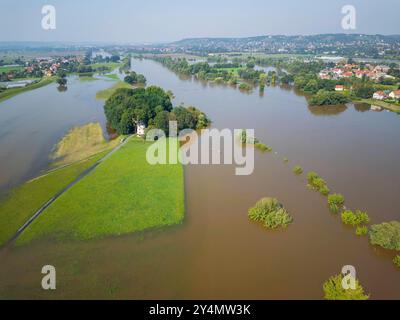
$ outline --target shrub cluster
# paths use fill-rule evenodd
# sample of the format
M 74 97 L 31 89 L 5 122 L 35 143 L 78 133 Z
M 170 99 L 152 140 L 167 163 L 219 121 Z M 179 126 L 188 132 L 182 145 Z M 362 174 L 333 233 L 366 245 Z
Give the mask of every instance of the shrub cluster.
M 312 189 L 313 190 L 320 192 L 322 195 L 327 196 L 330 192 L 330 191 L 325 180 L 320 177 L 316 172 L 309 172 L 307 177 L 308 181 L 308 187 Z
M 338 213 L 343 209 L 345 200 L 344 201 L 344 197 L 340 194 L 336 194 L 336 193 L 328 196 L 328 204 L 330 211 L 334 213 Z
M 278 227 L 287 227 L 293 220 L 292 216 L 286 211 L 276 198 L 263 198 L 257 202 L 255 206 L 249 209 L 248 214 L 249 218 L 254 221 L 263 223 L 264 227 L 271 229 L 275 229 Z
M 369 235 L 371 244 L 380 246 L 387 249 L 398 250 L 400 251 L 400 221 L 392 221 L 390 222 L 385 222 L 380 224 L 372 225 L 370 229 Z
M 396 266 L 400 268 L 400 255 L 398 255 L 394 257 L 393 262 Z
M 358 226 L 359 226 L 363 224 L 368 224 L 370 220 L 368 214 L 365 212 L 358 210 L 354 212 L 350 210 L 346 210 L 341 214 L 342 222 L 347 225 Z
M 368 231 L 368 227 L 366 226 L 357 226 L 356 231 L 356 235 L 358 236 L 362 236 L 367 235 Z
M 301 166 L 297 165 L 293 168 L 293 173 L 296 173 L 294 174 L 299 175 L 303 173 L 303 170 Z
M 340 274 L 331 277 L 323 284 L 323 288 L 325 296 L 325 299 L 330 300 L 365 300 L 369 299 L 369 295 L 366 295 L 363 288 L 359 282 L 359 281 L 355 279 L 356 286 L 355 289 L 344 289 L 342 285 L 343 276 Z
M 246 130 L 242 129 L 239 137 L 240 141 L 244 144 L 248 144 L 255 145 L 253 146 L 263 152 L 271 152 L 272 150 L 272 148 L 265 144 L 261 142 L 255 137 L 247 137 L 247 135 Z

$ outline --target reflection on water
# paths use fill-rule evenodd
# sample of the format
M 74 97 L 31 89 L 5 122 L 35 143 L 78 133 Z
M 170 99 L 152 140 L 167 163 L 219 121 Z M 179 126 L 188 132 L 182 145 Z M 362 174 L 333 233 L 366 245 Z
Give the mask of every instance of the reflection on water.
M 347 106 L 345 105 L 336 105 L 332 106 L 308 106 L 309 111 L 314 115 L 319 116 L 329 116 L 338 115 L 347 110 Z
M 356 111 L 360 112 L 364 112 L 369 111 L 371 110 L 371 106 L 369 104 L 361 103 L 357 103 L 353 105 L 355 106 L 354 107 Z
M 400 149 L 393 138 L 400 135 L 399 117 L 392 113 L 359 112 L 358 106 L 339 106 L 329 110 L 308 108 L 305 98 L 289 88 L 267 87 L 262 98 L 256 90 L 249 95 L 227 86 L 210 86 L 194 80 L 183 80 L 154 61 L 133 60 L 133 69 L 145 75 L 149 84 L 157 84 L 174 93 L 176 105 L 181 102 L 198 107 L 212 119 L 214 128 L 255 128 L 255 135 L 278 153 L 256 154 L 254 175 L 248 176 L 234 176 L 234 165 L 191 165 L 185 167 L 186 218 L 183 224 L 163 230 L 78 243 L 56 243 L 45 241 L 0 253 L 0 297 L 51 298 L 249 298 L 323 298 L 322 283 L 332 275 L 339 273 L 343 265 L 354 265 L 361 282 L 373 298 L 400 298 L 400 274 L 391 261 L 393 253 L 370 246 L 366 238 L 356 237 L 353 229 L 341 225 L 340 217 L 330 214 L 324 197 L 307 189 L 305 176 L 297 177 L 290 170 L 297 163 L 307 171 L 315 170 L 326 179 L 332 191 L 344 194 L 348 208 L 367 210 L 373 223 L 399 219 L 398 191 L 400 186 L 400 170 L 396 160 L 400 158 Z M 294 223 L 286 230 L 270 232 L 247 220 L 247 209 L 263 196 L 276 196 L 294 217 Z M 57 266 L 58 289 L 51 293 L 40 290 L 41 268 L 45 263 Z M 290 159 L 288 164 L 283 163 L 283 157 Z

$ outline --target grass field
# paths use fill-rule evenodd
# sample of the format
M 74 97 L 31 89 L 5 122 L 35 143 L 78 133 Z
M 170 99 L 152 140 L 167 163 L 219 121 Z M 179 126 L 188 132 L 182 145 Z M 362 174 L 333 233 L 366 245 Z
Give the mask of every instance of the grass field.
M 101 100 L 105 100 L 109 98 L 117 89 L 122 88 L 132 88 L 132 86 L 125 82 L 121 81 L 120 81 L 116 83 L 110 88 L 102 90 L 96 93 L 96 99 Z
M 110 63 L 97 63 L 91 64 L 91 66 L 94 71 L 109 72 L 113 70 L 122 66 L 122 63 L 108 62 Z M 105 70 L 100 70 L 103 69 Z
M 140 139 L 131 140 L 108 159 L 102 163 L 90 174 L 57 199 L 18 239 L 17 244 L 25 244 L 35 239 L 43 238 L 57 240 L 84 240 L 108 236 L 120 235 L 152 228 L 177 224 L 183 221 L 184 213 L 184 185 L 183 168 L 181 164 L 151 165 L 146 161 L 146 151 L 150 143 Z
M 120 80 L 120 79 L 117 74 L 108 74 L 104 75 L 104 76 L 112 80 L 118 80 L 116 81 Z
M 93 81 L 98 80 L 98 79 L 92 76 L 80 76 L 79 79 L 81 81 Z
M 47 78 L 42 78 L 39 82 L 32 84 L 22 88 L 17 88 L 7 89 L 4 91 L 0 93 L 0 102 L 1 102 L 21 93 L 39 88 L 49 84 L 55 81 L 55 77 L 45 77 Z
M 91 123 L 81 126 L 72 128 L 62 140 L 57 144 L 56 149 L 52 156 L 55 161 L 55 166 L 63 165 L 85 159 L 90 156 L 114 147 L 119 143 L 119 139 L 115 139 L 109 142 L 104 139 L 102 127 L 99 123 Z
M 20 71 L 24 69 L 26 67 L 22 66 L 0 66 L 0 73 L 7 73 L 11 71 Z
M 0 246 L 13 236 L 16 232 L 37 210 L 58 192 L 79 176 L 79 174 L 92 165 L 100 158 L 106 154 L 102 153 L 91 158 L 56 170 L 30 181 L 13 190 L 6 196 L 0 200 Z
M 238 70 L 241 68 L 217 68 L 217 70 L 222 71 L 232 72 L 234 75 L 238 77 L 239 76 L 238 74 Z

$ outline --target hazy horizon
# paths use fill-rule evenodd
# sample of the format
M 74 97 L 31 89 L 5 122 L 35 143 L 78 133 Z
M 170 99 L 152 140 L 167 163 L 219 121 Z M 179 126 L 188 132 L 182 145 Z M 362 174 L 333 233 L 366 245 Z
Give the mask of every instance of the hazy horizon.
M 305 35 L 346 33 L 395 35 L 400 33 L 400 24 L 397 13 L 400 9 L 400 0 L 383 0 L 378 3 L 373 0 L 335 0 L 322 4 L 317 0 L 294 1 L 290 0 L 272 1 L 253 0 L 246 2 L 231 0 L 191 2 L 181 0 L 142 2 L 131 0 L 112 1 L 108 0 L 67 1 L 63 0 L 44 1 L 40 0 L 1 0 L 2 11 L 6 13 L 0 21 L 0 42 L 47 42 L 102 43 L 166 43 L 189 38 L 238 38 L 268 35 Z M 341 8 L 349 3 L 356 8 L 357 26 L 355 30 L 343 30 L 341 26 L 342 15 Z M 41 28 L 42 12 L 42 5 L 52 4 L 56 9 L 56 30 L 45 30 Z

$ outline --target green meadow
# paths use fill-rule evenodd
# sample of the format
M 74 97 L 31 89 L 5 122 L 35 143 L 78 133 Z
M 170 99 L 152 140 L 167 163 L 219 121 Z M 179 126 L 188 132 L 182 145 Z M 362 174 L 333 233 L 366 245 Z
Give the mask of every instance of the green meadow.
M 25 222 L 43 205 L 70 183 L 76 179 L 83 171 L 91 166 L 100 158 L 106 154 L 102 153 L 85 160 L 52 171 L 42 176 L 27 182 L 13 190 L 2 198 L 0 202 L 0 245 L 8 241 Z
M 7 73 L 11 71 L 20 71 L 26 68 L 23 66 L 0 66 L 0 73 Z
M 26 244 L 33 240 L 42 238 L 58 240 L 84 240 L 125 234 L 146 229 L 171 225 L 182 222 L 184 215 L 184 183 L 183 168 L 181 164 L 153 165 L 149 164 L 146 159 L 146 152 L 150 143 L 138 138 L 132 139 L 106 160 L 87 176 L 62 195 L 33 222 L 18 239 L 17 244 Z
M 96 99 L 101 100 L 107 100 L 117 89 L 124 88 L 132 88 L 132 86 L 126 82 L 120 81 L 116 83 L 111 87 L 103 90 L 98 91 L 96 94 Z
M 103 62 L 105 63 L 97 63 L 91 64 L 92 69 L 95 71 L 105 72 L 109 72 L 115 69 L 120 67 L 122 64 L 118 62 L 107 62 L 109 63 Z
M 51 83 L 55 80 L 55 77 L 47 77 L 43 78 L 38 82 L 28 85 L 25 87 L 8 89 L 2 92 L 0 92 L 0 102 L 1 102 L 21 93 L 39 88 L 47 85 Z

